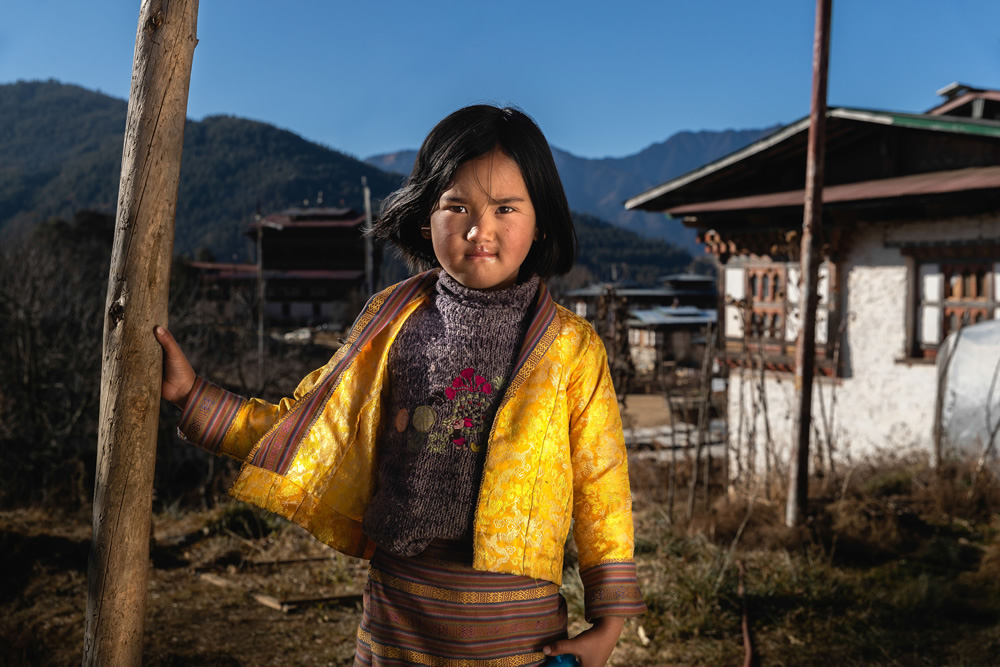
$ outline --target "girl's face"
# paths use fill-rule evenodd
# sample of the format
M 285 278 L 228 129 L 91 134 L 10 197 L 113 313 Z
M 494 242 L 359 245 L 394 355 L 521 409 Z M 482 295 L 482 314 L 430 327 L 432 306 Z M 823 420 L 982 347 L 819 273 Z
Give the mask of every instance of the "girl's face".
M 435 255 L 442 268 L 462 285 L 470 288 L 488 290 L 506 288 L 515 283 L 521 266 L 537 236 L 535 212 L 518 164 L 499 149 L 464 163 L 458 169 L 452 182 L 442 194 L 430 218 L 429 226 L 422 229 L 424 237 L 431 239 Z

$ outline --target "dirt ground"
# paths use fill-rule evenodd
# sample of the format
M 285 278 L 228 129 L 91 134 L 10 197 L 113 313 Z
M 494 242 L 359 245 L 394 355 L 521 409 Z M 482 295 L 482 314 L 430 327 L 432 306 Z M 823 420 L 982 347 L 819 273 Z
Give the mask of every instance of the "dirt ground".
M 219 512 L 155 517 L 155 544 L 152 550 L 145 625 L 143 665 L 350 665 L 358 616 L 357 594 L 363 586 L 365 569 L 363 562 L 338 556 L 292 524 L 278 526 L 265 536 L 255 537 L 257 517 L 248 511 L 250 528 L 226 520 Z M 81 661 L 86 601 L 86 573 L 90 531 L 87 516 L 65 517 L 55 521 L 37 511 L 0 513 L 0 526 L 6 573 L 0 598 L 0 628 L 8 642 L 1 665 L 76 665 Z M 281 601 L 339 596 L 343 599 L 306 605 L 288 613 L 267 606 L 251 597 L 256 593 Z
M 367 575 L 366 562 L 336 553 L 293 524 L 230 502 L 214 512 L 164 513 L 155 515 L 145 626 L 143 665 L 156 666 L 351 665 L 355 634 L 360 616 L 360 597 Z M 0 511 L 0 665 L 79 665 L 82 653 L 87 591 L 87 566 L 91 518 L 89 513 L 56 516 L 41 510 Z M 663 664 L 642 644 L 648 643 L 638 621 L 629 620 L 611 665 L 654 665 Z M 582 620 L 582 589 L 577 576 L 568 578 L 562 590 L 570 608 L 571 635 L 586 627 Z
M 823 480 L 814 479 L 810 524 L 801 530 L 785 529 L 782 500 L 723 495 L 720 475 L 713 476 L 712 506 L 683 523 L 687 483 L 683 474 L 675 479 L 668 466 L 639 452 L 630 453 L 638 576 L 650 610 L 644 617 L 629 620 L 609 664 L 614 666 L 743 665 L 745 641 L 753 641 L 759 665 L 997 665 L 1000 641 L 1000 482 L 983 480 L 973 496 L 965 472 L 931 470 L 924 463 L 853 469 L 829 497 L 823 496 Z M 155 666 L 351 665 L 367 564 L 335 553 L 294 525 L 230 501 L 213 511 L 156 513 L 154 520 L 142 664 Z M 0 665 L 79 665 L 82 653 L 87 591 L 87 569 L 91 516 L 86 512 L 56 514 L 32 509 L 0 512 Z M 582 630 L 582 589 L 570 546 L 562 592 L 568 603 L 571 635 Z M 678 490 L 675 509 L 670 488 Z
M 622 414 L 622 418 L 625 428 L 645 428 L 670 424 L 669 410 L 664 396 L 655 394 L 631 394 L 626 397 L 625 408 Z

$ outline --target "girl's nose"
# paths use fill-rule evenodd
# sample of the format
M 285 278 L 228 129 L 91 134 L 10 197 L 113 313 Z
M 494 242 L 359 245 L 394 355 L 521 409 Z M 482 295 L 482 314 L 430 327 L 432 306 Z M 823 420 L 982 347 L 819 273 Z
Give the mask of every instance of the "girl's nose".
M 484 214 L 473 222 L 466 236 L 467 240 L 477 242 L 489 241 L 493 239 L 496 229 L 496 222 L 490 214 Z

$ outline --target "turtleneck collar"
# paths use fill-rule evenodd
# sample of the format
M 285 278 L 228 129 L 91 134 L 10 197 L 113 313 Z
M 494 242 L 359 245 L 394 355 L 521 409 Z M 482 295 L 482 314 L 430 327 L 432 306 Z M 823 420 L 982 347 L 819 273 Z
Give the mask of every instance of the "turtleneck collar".
M 537 293 L 540 280 L 538 276 L 534 275 L 524 283 L 516 284 L 510 287 L 497 290 L 482 290 L 465 287 L 443 270 L 439 273 L 436 289 L 439 297 L 458 306 L 471 309 L 496 309 L 516 311 L 526 311 Z

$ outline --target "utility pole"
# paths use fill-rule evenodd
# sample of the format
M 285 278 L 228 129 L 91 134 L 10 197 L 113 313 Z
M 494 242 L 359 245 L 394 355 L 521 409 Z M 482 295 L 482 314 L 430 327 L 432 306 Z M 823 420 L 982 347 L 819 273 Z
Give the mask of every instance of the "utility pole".
M 262 259 L 262 245 L 263 229 L 267 227 L 279 231 L 283 230 L 284 226 L 261 217 L 258 211 L 255 215 L 256 228 L 256 245 L 258 300 L 257 324 L 258 354 L 258 391 L 262 392 L 265 382 L 265 331 L 266 281 Z
M 795 442 L 789 468 L 789 488 L 786 509 L 786 526 L 793 527 L 800 525 L 806 515 L 808 495 L 808 472 L 812 393 L 815 362 L 815 335 L 818 294 L 818 265 L 821 260 L 819 249 L 822 230 L 822 196 L 824 173 L 827 80 L 832 0 L 817 0 L 813 57 L 813 75 L 810 126 L 808 138 L 803 228 L 801 243 L 801 279 L 800 302 L 801 324 L 796 347 L 795 387 L 797 408 L 795 412 L 793 435 Z
M 365 287 L 366 291 L 365 300 L 374 293 L 375 289 L 374 266 L 374 254 L 373 241 L 371 235 L 373 223 L 372 216 L 370 189 L 368 185 L 366 176 L 361 177 L 363 187 L 365 218 L 364 238 L 365 250 L 365 276 L 366 280 Z
M 173 249 L 174 223 L 190 75 L 196 39 L 198 0 L 141 0 L 130 91 L 104 325 L 97 464 L 93 511 L 93 532 L 89 560 L 83 665 L 140 665 L 148 578 L 153 476 L 161 390 L 162 351 L 153 335 L 154 325 L 166 325 L 170 265 Z
M 259 212 L 255 213 L 256 235 L 256 261 L 258 294 L 257 299 L 258 356 L 257 385 L 258 391 L 262 391 L 264 384 L 264 322 L 265 300 L 265 286 L 263 274 L 262 253 L 262 239 L 263 227 L 262 218 Z

